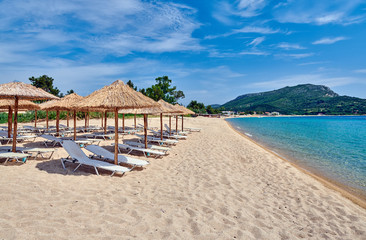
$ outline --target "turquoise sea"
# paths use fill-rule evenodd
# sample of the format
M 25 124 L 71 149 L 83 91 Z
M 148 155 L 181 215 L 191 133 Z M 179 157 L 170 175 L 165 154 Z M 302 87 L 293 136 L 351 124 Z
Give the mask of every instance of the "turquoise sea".
M 233 118 L 227 120 L 234 128 L 280 155 L 309 171 L 327 178 L 333 181 L 355 189 L 366 197 L 366 116 L 330 116 L 318 117 L 273 117 L 251 118 Z

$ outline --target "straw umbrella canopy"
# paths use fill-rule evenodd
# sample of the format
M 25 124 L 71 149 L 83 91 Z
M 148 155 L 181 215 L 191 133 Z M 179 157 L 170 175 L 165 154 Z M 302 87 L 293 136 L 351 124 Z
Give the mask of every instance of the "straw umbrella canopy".
M 15 152 L 16 150 L 17 122 L 17 118 L 19 102 L 20 99 L 27 100 L 38 100 L 55 99 L 59 98 L 45 91 L 44 90 L 22 82 L 9 82 L 11 83 L 0 84 L 0 99 L 15 99 L 14 106 L 14 119 L 15 117 L 14 123 L 13 142 L 12 151 Z
M 12 114 L 13 110 L 15 107 L 15 102 L 12 100 L 6 99 L 2 99 L 4 100 L 0 100 L 0 109 L 7 109 L 8 111 L 8 137 L 9 139 L 11 135 L 12 125 Z M 40 108 L 40 106 L 28 100 L 20 100 L 18 104 L 18 109 L 23 110 L 39 110 Z
M 160 118 L 161 132 L 161 141 L 163 138 L 163 115 L 169 115 L 169 133 L 171 133 L 171 116 L 182 112 L 179 109 L 175 108 L 175 106 L 169 103 L 168 103 L 162 99 L 158 101 L 158 102 L 163 109 L 163 113 L 160 114 Z
M 69 111 L 74 110 L 74 138 L 75 140 L 76 130 L 76 111 L 74 107 L 74 105 L 84 98 L 83 97 L 75 93 L 74 93 L 67 95 L 59 100 L 54 100 L 46 102 L 41 104 L 41 108 L 44 110 L 49 111 L 56 111 L 56 131 L 58 134 L 59 130 L 59 112 L 62 111 Z M 47 127 L 48 125 L 48 116 L 47 118 Z
M 118 80 L 109 85 L 104 87 L 98 90 L 87 96 L 77 104 L 76 104 L 75 108 L 86 108 L 97 111 L 101 109 L 109 110 L 113 110 L 115 117 L 115 158 L 114 160 L 115 164 L 118 164 L 118 111 L 124 109 L 139 109 L 144 108 L 159 107 L 159 105 L 153 100 L 134 90 L 120 80 Z M 146 126 L 145 128 L 145 134 L 146 132 Z

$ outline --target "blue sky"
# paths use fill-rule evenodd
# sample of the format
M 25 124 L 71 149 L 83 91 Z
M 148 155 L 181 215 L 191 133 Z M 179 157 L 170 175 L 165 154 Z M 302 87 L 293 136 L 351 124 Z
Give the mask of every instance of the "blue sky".
M 72 88 L 79 94 L 84 96 L 118 79 L 125 81 L 132 80 L 140 89 L 153 85 L 156 77 L 167 75 L 179 89 L 184 91 L 186 98 L 180 102 L 187 105 L 192 99 L 207 104 L 222 104 L 242 94 L 271 90 L 306 83 L 327 85 L 339 94 L 366 98 L 366 1 L 350 0 L 286 0 L 280 1 L 258 0 L 204 0 L 148 1 L 134 0 L 88 1 L 76 0 L 72 1 L 58 0 L 42 1 L 0 0 L 0 61 L 1 83 L 17 80 L 29 83 L 28 78 L 34 76 L 49 75 L 55 79 L 54 83 L 63 93 Z

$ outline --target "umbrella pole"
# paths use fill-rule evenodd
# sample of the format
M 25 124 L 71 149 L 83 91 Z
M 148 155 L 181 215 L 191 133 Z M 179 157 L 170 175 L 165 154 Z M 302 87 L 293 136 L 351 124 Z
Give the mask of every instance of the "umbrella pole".
M 163 140 L 163 115 L 164 114 L 160 113 L 160 119 L 161 133 L 161 140 Z
M 37 126 L 37 110 L 35 110 L 35 129 Z
M 87 112 L 87 126 L 90 127 L 90 112 Z
M 114 162 L 117 166 L 118 162 L 118 110 L 119 109 L 115 108 L 115 147 L 114 158 Z
M 169 135 L 171 135 L 171 116 L 169 116 Z
M 12 109 L 9 105 L 8 110 L 8 138 L 12 137 L 11 136 L 12 126 Z
M 18 113 L 18 105 L 19 97 L 17 96 L 15 97 L 15 101 L 14 118 L 14 124 L 13 135 L 12 152 L 16 152 L 16 143 L 17 131 L 17 127 L 18 119 L 17 121 Z
M 69 112 L 68 110 L 66 114 L 67 116 L 67 126 L 69 129 Z
M 176 115 L 176 134 L 178 134 L 178 115 Z
M 48 114 L 48 110 L 46 110 L 46 129 L 48 133 L 49 124 L 48 121 L 49 119 Z
M 103 129 L 103 113 L 101 111 L 100 115 L 101 117 L 101 126 Z
M 104 126 L 104 134 L 106 134 L 107 126 L 107 111 L 105 111 L 105 115 L 104 113 L 105 117 L 105 118 L 104 121 L 105 119 Z
M 145 141 L 145 149 L 147 149 L 147 114 L 144 114 L 144 127 Z
M 84 117 L 85 121 L 84 128 L 86 132 L 87 126 L 87 112 L 84 112 Z
M 73 113 L 74 127 L 74 142 L 76 139 L 76 111 L 75 109 Z
M 184 116 L 182 115 L 182 133 L 184 131 L 183 128 L 184 129 L 183 125 L 184 121 Z
M 136 131 L 136 113 L 134 116 L 134 125 Z
M 123 133 L 125 130 L 125 114 L 123 114 L 122 117 L 122 123 L 123 125 L 122 124 L 123 128 Z
M 59 134 L 59 117 L 60 113 L 58 109 L 56 112 L 56 130 L 58 136 Z

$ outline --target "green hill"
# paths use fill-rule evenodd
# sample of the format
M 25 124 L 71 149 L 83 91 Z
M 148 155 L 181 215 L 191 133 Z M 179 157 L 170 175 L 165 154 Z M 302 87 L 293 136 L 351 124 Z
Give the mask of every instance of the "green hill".
M 287 87 L 272 91 L 242 95 L 222 105 L 227 110 L 241 111 L 272 112 L 279 112 L 285 114 L 314 115 L 320 113 L 331 115 L 366 114 L 366 99 L 362 99 L 354 97 L 344 96 L 340 96 L 329 88 L 321 85 L 304 84 L 291 87 Z

